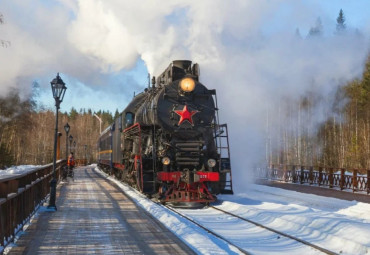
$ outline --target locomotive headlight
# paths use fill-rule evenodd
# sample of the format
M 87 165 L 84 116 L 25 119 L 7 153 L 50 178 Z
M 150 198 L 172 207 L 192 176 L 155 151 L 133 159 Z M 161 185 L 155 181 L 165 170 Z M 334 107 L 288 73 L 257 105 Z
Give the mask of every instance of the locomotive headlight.
M 214 159 L 208 159 L 208 163 L 207 161 L 208 166 L 212 168 L 215 167 L 216 164 L 216 160 Z
M 185 78 L 180 81 L 180 87 L 182 91 L 187 92 L 192 92 L 194 90 L 195 86 L 195 81 L 191 78 L 187 77 L 189 78 Z
M 165 165 L 169 165 L 171 161 L 169 157 L 163 157 L 162 160 L 162 164 Z

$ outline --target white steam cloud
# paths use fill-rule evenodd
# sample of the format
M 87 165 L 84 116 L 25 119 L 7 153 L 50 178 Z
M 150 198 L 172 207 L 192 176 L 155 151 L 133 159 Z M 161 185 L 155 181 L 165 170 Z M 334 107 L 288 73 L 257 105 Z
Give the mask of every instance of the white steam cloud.
M 14 0 L 0 2 L 0 11 L 4 16 L 6 23 L 0 26 L 0 39 L 11 41 L 11 47 L 0 49 L 0 93 L 6 93 L 10 87 L 19 87 L 30 83 L 32 79 L 48 79 L 59 71 L 91 86 L 108 85 L 105 81 L 110 74 L 133 68 L 139 57 L 143 60 L 151 74 L 158 75 L 174 59 L 189 59 L 200 64 L 202 82 L 209 87 L 217 89 L 221 119 L 229 123 L 232 151 L 232 166 L 240 189 L 250 173 L 246 172 L 255 159 L 263 157 L 265 115 L 267 106 L 272 106 L 284 98 L 296 99 L 310 90 L 329 98 L 337 86 L 361 75 L 369 47 L 368 34 L 370 28 L 363 28 L 360 32 L 348 25 L 346 34 L 335 35 L 335 20 L 341 6 L 330 16 L 321 8 L 318 1 L 294 1 L 211 0 L 193 1 L 184 0 L 166 1 L 155 0 L 133 1 L 72 0 L 55 2 Z M 323 22 L 323 36 L 307 38 L 307 33 L 319 16 Z M 323 116 L 317 108 L 317 122 L 323 121 Z M 123 91 L 132 94 L 132 88 L 122 87 Z M 295 34 L 296 27 L 300 29 L 302 37 Z

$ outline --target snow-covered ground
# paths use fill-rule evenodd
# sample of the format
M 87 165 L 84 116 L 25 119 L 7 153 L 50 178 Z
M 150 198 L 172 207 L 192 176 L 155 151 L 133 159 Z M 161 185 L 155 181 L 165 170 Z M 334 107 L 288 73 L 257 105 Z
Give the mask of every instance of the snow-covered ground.
M 370 204 L 325 197 L 253 184 L 245 192 L 234 195 L 221 195 L 215 206 L 219 208 L 260 223 L 269 227 L 302 239 L 339 254 L 370 254 Z M 246 223 L 221 213 L 211 208 L 203 208 L 199 209 L 177 209 L 177 210 L 220 235 L 225 237 L 239 247 L 253 254 L 321 254 L 321 252 L 292 241 L 274 233 L 263 230 L 251 224 Z M 199 254 L 239 254 L 238 250 L 233 246 L 201 229 L 180 216 L 164 207 L 153 202 L 137 191 L 100 171 L 96 166 L 92 165 L 97 172 L 114 182 L 139 205 L 155 217 Z
M 220 195 L 216 207 L 249 219 L 312 243 L 316 245 L 339 254 L 370 254 L 370 204 L 353 201 L 349 201 L 296 192 L 265 186 L 252 184 L 245 193 L 233 195 Z M 236 245 L 254 254 L 322 254 L 321 252 L 302 244 L 291 241 L 279 236 L 275 233 L 267 233 L 255 226 L 238 221 L 232 217 L 220 214 L 210 207 L 201 209 L 177 209 L 183 214 L 193 219 L 222 236 L 226 237 Z M 105 176 L 115 182 L 140 206 L 149 212 L 187 244 L 200 254 L 238 254 L 237 250 L 223 241 L 209 234 L 180 216 L 153 202 L 138 192 L 101 172 Z

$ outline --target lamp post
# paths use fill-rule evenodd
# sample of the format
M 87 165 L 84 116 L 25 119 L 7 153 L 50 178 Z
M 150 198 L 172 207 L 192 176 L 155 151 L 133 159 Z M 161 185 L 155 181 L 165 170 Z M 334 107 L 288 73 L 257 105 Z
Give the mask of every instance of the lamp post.
M 100 124 L 100 135 L 101 133 L 102 121 L 100 117 L 96 114 L 94 112 L 94 116 L 99 120 Z
M 69 147 L 70 153 L 71 151 L 72 145 L 73 137 L 71 134 L 69 137 L 70 146 Z
M 85 151 L 85 163 L 87 166 L 87 146 L 85 143 L 84 147 Z
M 56 113 L 56 123 L 55 127 L 54 146 L 53 167 L 53 178 L 51 182 L 50 183 L 50 198 L 48 208 L 52 209 L 57 210 L 56 203 L 56 186 L 57 182 L 56 177 L 56 153 L 57 147 L 58 125 L 58 111 L 60 107 L 60 103 L 62 102 L 67 88 L 58 73 L 56 77 L 50 82 L 54 99 L 55 99 Z
M 64 126 L 64 129 L 66 133 L 66 161 L 68 158 L 68 136 L 70 129 L 70 127 L 68 123 Z
M 74 141 L 73 144 L 74 148 L 74 152 L 76 152 L 76 141 Z

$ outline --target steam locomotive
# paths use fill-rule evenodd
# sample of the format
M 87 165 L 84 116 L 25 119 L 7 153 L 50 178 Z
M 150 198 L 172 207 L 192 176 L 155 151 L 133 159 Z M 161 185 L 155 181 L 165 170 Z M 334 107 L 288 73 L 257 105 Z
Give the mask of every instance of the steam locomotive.
M 101 133 L 98 143 L 98 164 L 101 168 L 149 196 L 157 198 L 161 203 L 172 202 L 193 202 L 208 203 L 216 200 L 216 195 L 220 193 L 233 194 L 227 124 L 219 125 L 216 91 L 207 89 L 199 80 L 199 65 L 187 60 L 178 60 L 172 62 L 158 78 L 153 77 L 152 82 L 145 91 L 137 95 L 133 99 L 114 122 L 114 123 Z

